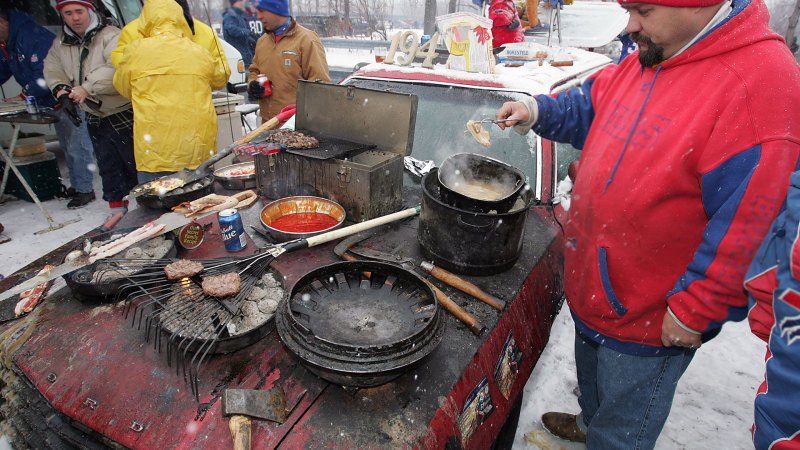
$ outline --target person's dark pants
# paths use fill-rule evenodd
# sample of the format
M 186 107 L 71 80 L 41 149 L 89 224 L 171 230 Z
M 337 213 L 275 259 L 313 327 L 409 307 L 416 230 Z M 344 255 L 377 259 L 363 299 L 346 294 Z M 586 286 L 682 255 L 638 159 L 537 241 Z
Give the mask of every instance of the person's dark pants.
M 107 201 L 120 201 L 127 195 L 132 188 L 138 184 L 133 141 L 133 114 L 131 109 L 105 118 L 90 117 L 87 114 L 87 125 L 94 149 L 103 188 L 103 199 Z

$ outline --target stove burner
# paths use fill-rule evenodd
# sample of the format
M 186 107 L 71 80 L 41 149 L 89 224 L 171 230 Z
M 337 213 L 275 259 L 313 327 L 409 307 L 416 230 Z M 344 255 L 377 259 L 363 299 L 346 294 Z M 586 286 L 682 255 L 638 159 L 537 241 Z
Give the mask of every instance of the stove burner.
M 277 329 L 286 346 L 301 359 L 311 371 L 326 380 L 346 386 L 373 386 L 391 381 L 434 350 L 443 336 L 445 321 L 430 287 L 416 275 L 395 265 L 375 262 L 358 261 L 336 263 L 314 270 L 299 280 L 286 300 L 280 305 L 276 318 Z

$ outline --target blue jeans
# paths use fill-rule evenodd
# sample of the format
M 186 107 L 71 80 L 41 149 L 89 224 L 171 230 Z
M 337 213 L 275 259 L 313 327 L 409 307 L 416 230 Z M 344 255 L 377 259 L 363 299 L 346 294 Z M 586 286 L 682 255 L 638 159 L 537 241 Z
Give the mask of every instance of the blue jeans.
M 677 383 L 694 356 L 694 350 L 689 350 L 676 356 L 648 357 L 624 354 L 600 345 L 586 337 L 576 329 L 575 353 L 580 396 L 578 400 L 582 411 L 577 418 L 578 425 L 587 435 L 587 449 L 652 449 L 669 414 Z
M 93 154 L 93 148 L 86 124 L 84 112 L 78 108 L 82 121 L 80 127 L 75 127 L 62 109 L 53 111 L 59 120 L 54 125 L 60 146 L 64 153 L 70 181 L 70 186 L 78 192 L 85 193 L 93 192 L 93 172 L 95 168 Z

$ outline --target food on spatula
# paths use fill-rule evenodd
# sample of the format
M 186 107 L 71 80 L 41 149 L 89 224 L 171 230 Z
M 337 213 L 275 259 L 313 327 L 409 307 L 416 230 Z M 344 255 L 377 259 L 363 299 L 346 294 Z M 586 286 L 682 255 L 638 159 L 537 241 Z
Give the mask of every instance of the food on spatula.
M 268 142 L 273 142 L 282 144 L 289 148 L 296 149 L 308 149 L 319 148 L 319 141 L 315 138 L 294 130 L 281 129 L 269 135 L 266 140 Z
M 241 286 L 240 274 L 233 272 L 220 275 L 216 275 L 204 277 L 201 286 L 204 293 L 210 296 L 218 298 L 232 296 L 239 293 Z
M 490 147 L 491 144 L 490 139 L 490 134 L 487 130 L 483 128 L 482 124 L 478 122 L 473 120 L 469 120 L 466 125 L 467 130 L 471 133 L 478 143 L 486 147 Z
M 191 277 L 197 275 L 202 272 L 204 268 L 201 262 L 183 259 L 180 259 L 165 266 L 164 269 L 167 280 L 178 280 L 187 277 Z
M 152 194 L 159 195 L 181 187 L 184 185 L 184 180 L 180 178 L 168 178 L 164 179 L 157 179 L 149 182 L 131 191 L 133 195 Z
M 52 282 L 52 280 L 37 285 L 34 287 L 20 293 L 20 299 L 14 308 L 15 317 L 19 317 L 23 314 L 31 312 L 38 303 L 45 295 Z M 52 265 L 45 265 L 38 275 L 41 275 L 56 267 Z

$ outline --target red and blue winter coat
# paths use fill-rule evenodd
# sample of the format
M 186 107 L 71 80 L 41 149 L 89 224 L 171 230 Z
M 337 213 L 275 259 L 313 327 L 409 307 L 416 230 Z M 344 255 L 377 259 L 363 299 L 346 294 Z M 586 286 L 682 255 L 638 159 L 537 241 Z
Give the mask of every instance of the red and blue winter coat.
M 755 411 L 753 431 L 753 440 L 756 450 L 800 450 L 800 238 L 800 171 L 792 174 L 786 205 L 786 210 L 779 215 L 757 253 L 746 276 L 745 287 L 750 294 L 748 319 L 753 333 L 767 343 L 765 379 L 759 388 L 755 401 Z
M 492 32 L 493 39 L 492 44 L 494 48 L 499 47 L 508 43 L 523 42 L 524 38 L 524 32 L 520 22 L 514 2 L 511 0 L 493 0 L 490 5 L 489 10 L 489 18 L 493 21 Z
M 662 323 L 668 307 L 683 324 L 702 333 L 705 341 L 716 335 L 725 321 L 745 318 L 747 297 L 742 287 L 745 271 L 785 198 L 790 174 L 797 168 L 800 151 L 800 69 L 782 38 L 768 28 L 768 12 L 762 0 L 734 0 L 731 14 L 683 52 L 654 67 L 641 67 L 636 51 L 618 65 L 608 66 L 580 86 L 555 96 L 536 96 L 540 117 L 532 130 L 556 142 L 570 142 L 582 151 L 566 228 L 565 291 L 577 328 L 592 340 L 623 353 L 646 356 L 676 354 L 686 349 L 661 345 Z

